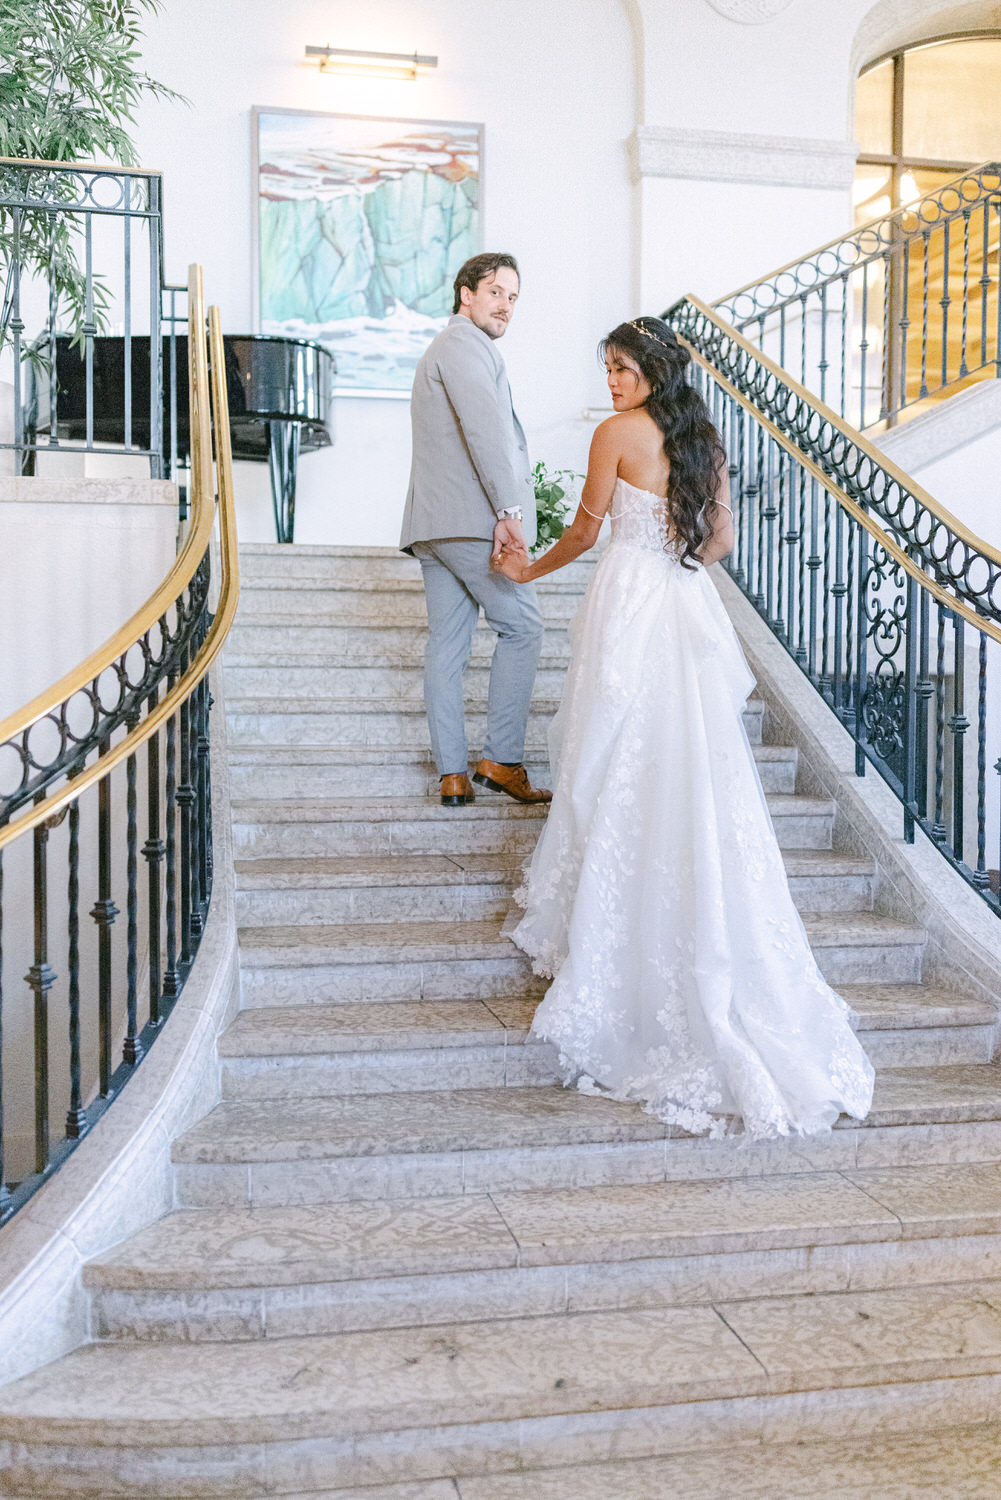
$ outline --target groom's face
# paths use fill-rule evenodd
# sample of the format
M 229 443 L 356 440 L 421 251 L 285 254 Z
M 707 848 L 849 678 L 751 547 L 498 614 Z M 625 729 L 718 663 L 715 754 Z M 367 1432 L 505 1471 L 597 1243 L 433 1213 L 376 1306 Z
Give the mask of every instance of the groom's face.
M 460 291 L 461 304 L 460 311 L 492 339 L 499 339 L 506 331 L 519 295 L 520 285 L 517 273 L 509 267 L 501 266 L 496 271 L 481 279 L 474 292 L 464 287 Z

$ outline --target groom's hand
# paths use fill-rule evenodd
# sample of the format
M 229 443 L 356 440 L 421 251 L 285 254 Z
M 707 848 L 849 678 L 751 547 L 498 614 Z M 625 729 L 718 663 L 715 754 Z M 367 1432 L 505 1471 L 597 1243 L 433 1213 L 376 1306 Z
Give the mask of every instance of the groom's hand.
M 497 559 L 505 548 L 521 552 L 527 550 L 524 534 L 521 522 L 509 517 L 497 519 L 493 535 L 493 547 L 491 560 Z

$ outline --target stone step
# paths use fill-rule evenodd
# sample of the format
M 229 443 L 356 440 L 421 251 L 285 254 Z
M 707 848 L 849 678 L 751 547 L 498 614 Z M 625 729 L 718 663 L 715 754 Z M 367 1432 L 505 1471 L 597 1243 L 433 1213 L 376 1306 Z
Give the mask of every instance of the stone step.
M 853 1168 L 859 1166 L 984 1160 L 996 1155 L 1001 1137 L 1001 1072 L 992 1065 L 952 1065 L 879 1070 L 873 1109 L 863 1124 L 845 1120 L 829 1136 L 806 1142 L 749 1142 L 739 1133 L 720 1140 L 691 1137 L 648 1116 L 636 1105 L 544 1086 L 389 1093 L 299 1100 L 292 1111 L 283 1099 L 223 1101 L 173 1145 L 177 1201 L 180 1206 L 272 1206 L 530 1189 L 545 1189 Z
M 426 749 L 429 741 L 423 701 L 372 698 L 294 699 L 252 697 L 227 700 L 227 721 L 230 747 L 238 749 L 248 746 L 402 746 Z M 526 752 L 529 758 L 545 751 L 548 726 L 559 705 L 557 699 L 536 699 L 528 718 Z M 466 709 L 466 725 L 472 747 L 481 745 L 486 728 L 486 703 L 469 698 Z M 744 724 L 752 744 L 762 742 L 763 704 L 752 701 L 744 711 Z M 471 751 L 474 758 L 480 753 L 477 747 Z
M 430 855 L 418 856 L 350 856 L 298 859 L 243 859 L 236 861 L 237 919 L 240 926 L 292 925 L 322 923 L 481 919 L 505 915 L 511 905 L 511 893 L 524 877 L 524 859 L 516 855 Z M 815 912 L 871 910 L 875 863 L 852 858 L 827 850 L 786 852 L 784 857 L 792 894 L 801 910 Z
M 471 1000 L 376 1002 L 246 1009 L 219 1040 L 223 1097 L 244 1099 L 321 1097 L 336 1094 L 447 1090 L 555 1083 L 559 1076 L 555 1049 L 528 1036 L 538 997 L 512 997 L 482 1001 Z M 859 1038 L 873 1063 L 883 1068 L 990 1062 L 994 1043 L 994 1014 L 988 1006 L 917 985 L 873 987 L 846 986 L 846 997 L 859 1016 Z
M 540 983 L 532 974 L 528 960 L 502 932 L 497 918 L 475 922 L 395 922 L 250 927 L 239 931 L 245 1006 L 338 1003 L 379 999 L 466 999 L 539 993 Z M 834 986 L 864 983 L 920 984 L 925 932 L 871 912 L 836 914 L 804 914 L 804 926 L 822 974 Z
M 233 748 L 230 754 L 232 795 L 238 800 L 255 800 L 274 797 L 295 799 L 355 796 L 424 797 L 438 794 L 439 778 L 428 750 L 367 746 L 266 746 Z M 757 744 L 752 747 L 764 791 L 791 795 L 796 790 L 797 750 L 793 747 Z M 545 751 L 525 763 L 535 785 L 553 785 Z M 498 795 L 480 786 L 474 788 L 478 800 L 493 800 Z
M 91 1343 L 0 1391 L 0 1425 L 8 1490 L 75 1497 L 135 1493 L 140 1472 L 145 1500 L 193 1492 L 199 1471 L 210 1474 L 215 1497 L 357 1487 L 453 1476 L 475 1498 L 467 1479 L 494 1470 L 494 1494 L 505 1469 L 523 1478 L 527 1469 L 643 1455 L 648 1459 L 695 1452 L 718 1456 L 723 1431 L 739 1468 L 741 1444 L 796 1443 L 850 1430 L 852 1441 L 993 1419 L 1001 1381 L 1001 1282 L 980 1280 L 957 1284 L 739 1301 L 721 1299 L 701 1307 L 657 1307 L 242 1342 Z
M 527 855 L 534 849 L 547 804 L 521 804 L 502 796 L 461 807 L 444 807 L 437 796 L 430 798 L 261 799 L 233 803 L 234 846 L 238 858 L 298 859 L 344 855 L 490 854 Z M 766 797 L 779 845 L 785 850 L 830 850 L 834 804 L 825 799 L 773 794 Z
M 294 548 L 281 544 L 243 544 L 240 548 L 241 581 L 254 583 L 278 579 L 335 579 L 340 582 L 371 579 L 420 581 L 421 571 L 418 560 L 396 548 L 365 548 L 331 547 L 296 543 Z M 562 578 L 585 587 L 604 547 L 599 547 L 560 570 Z
M 426 619 L 417 625 L 396 625 L 370 619 L 353 624 L 344 624 L 337 615 L 319 617 L 311 611 L 304 617 L 301 613 L 269 614 L 265 620 L 249 624 L 238 617 L 227 638 L 224 661 L 240 656 L 270 661 L 305 655 L 336 656 L 383 665 L 422 663 L 428 633 Z M 566 618 L 545 624 L 542 655 L 569 661 L 570 643 Z M 490 660 L 496 641 L 496 634 L 482 620 L 473 633 L 471 661 Z
M 265 1209 L 213 1208 L 179 1210 L 83 1267 L 84 1284 L 92 1293 L 93 1332 L 100 1338 L 157 1340 L 252 1339 L 607 1309 L 628 1307 L 698 1305 L 723 1297 L 793 1296 L 972 1279 L 996 1274 L 1001 1254 L 1001 1165 L 974 1163 L 606 1187 Z
M 389 665 L 362 664 L 353 658 L 320 658 L 301 660 L 284 651 L 278 664 L 273 656 L 263 663 L 230 652 L 225 665 L 226 693 L 238 699 L 257 696 L 294 701 L 312 697 L 323 699 L 352 697 L 410 699 L 423 705 L 423 663 L 419 656 L 408 662 Z M 566 671 L 566 657 L 541 657 L 535 679 L 535 694 L 541 699 L 552 699 L 562 692 Z M 490 671 L 488 660 L 478 659 L 467 667 L 463 680 L 468 701 L 486 700 Z
M 297 614 L 300 619 L 324 623 L 362 623 L 372 621 L 393 624 L 427 625 L 427 611 L 423 585 L 419 580 L 411 582 L 363 581 L 340 584 L 323 580 L 281 580 L 245 585 L 241 579 L 240 623 L 264 622 L 274 615 Z M 557 580 L 543 580 L 538 586 L 538 605 L 544 621 L 568 621 L 577 613 L 584 591 L 577 583 Z
M 496 918 L 477 921 L 432 921 L 277 925 L 241 928 L 239 934 L 242 960 L 248 968 L 288 967 L 297 962 L 304 971 L 312 967 L 379 965 L 419 961 L 490 960 L 521 954 L 502 929 L 502 923 Z M 822 971 L 830 984 L 918 984 L 926 935 L 924 930 L 872 912 L 803 914 L 806 933 Z

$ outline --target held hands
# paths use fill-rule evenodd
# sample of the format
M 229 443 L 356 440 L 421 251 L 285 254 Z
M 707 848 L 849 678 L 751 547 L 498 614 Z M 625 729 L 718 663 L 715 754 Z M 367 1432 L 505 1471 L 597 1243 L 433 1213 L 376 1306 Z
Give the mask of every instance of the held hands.
M 505 547 L 502 552 L 493 554 L 491 558 L 491 566 L 492 570 L 502 573 L 516 583 L 527 582 L 526 574 L 532 562 L 526 548 Z
M 527 548 L 521 523 L 513 518 L 502 518 L 497 521 L 494 531 L 493 549 L 490 561 L 492 570 L 502 573 L 516 583 L 525 581 L 523 574 L 530 565 L 531 561 Z

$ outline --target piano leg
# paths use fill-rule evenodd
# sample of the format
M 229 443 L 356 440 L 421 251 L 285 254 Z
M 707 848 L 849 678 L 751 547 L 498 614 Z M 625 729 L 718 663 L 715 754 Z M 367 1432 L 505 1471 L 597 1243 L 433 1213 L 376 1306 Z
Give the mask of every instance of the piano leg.
M 277 542 L 288 543 L 293 542 L 296 481 L 301 429 L 298 422 L 271 419 L 268 423 L 269 433 L 269 465 Z

